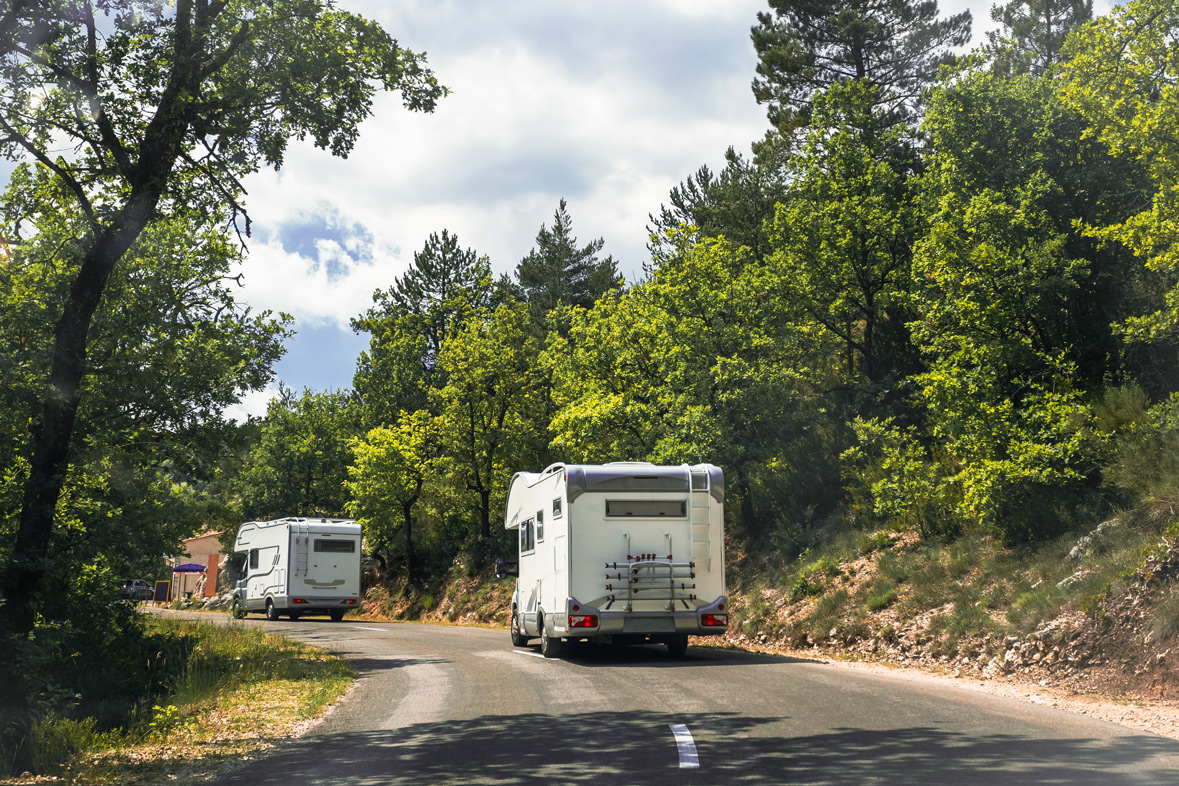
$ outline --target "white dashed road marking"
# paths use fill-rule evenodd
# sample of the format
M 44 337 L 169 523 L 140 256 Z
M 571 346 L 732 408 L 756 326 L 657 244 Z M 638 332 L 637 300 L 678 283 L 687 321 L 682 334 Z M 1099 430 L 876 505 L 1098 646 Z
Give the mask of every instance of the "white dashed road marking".
M 686 725 L 680 724 L 669 724 L 677 745 L 679 756 L 679 765 L 680 769 L 699 768 L 699 760 L 695 744 L 692 736 Z
M 524 655 L 533 657 L 544 658 L 543 654 L 538 652 L 519 650 L 511 650 L 515 654 Z

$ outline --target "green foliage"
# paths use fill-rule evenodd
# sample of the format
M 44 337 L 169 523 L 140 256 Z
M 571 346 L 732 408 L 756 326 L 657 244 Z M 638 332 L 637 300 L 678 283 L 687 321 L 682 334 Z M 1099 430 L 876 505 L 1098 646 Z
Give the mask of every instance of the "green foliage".
M 354 383 L 366 428 L 396 424 L 402 411 L 412 412 L 430 407 L 429 391 L 446 384 L 437 367 L 437 359 L 445 340 L 495 304 L 496 296 L 488 258 L 479 256 L 473 249 L 462 249 L 457 237 L 444 230 L 440 235 L 432 232 L 421 251 L 414 253 L 414 265 L 387 290 L 374 293 L 374 306 L 351 322 L 353 329 L 371 334 L 369 350 L 359 357 Z
M 1092 231 L 1098 238 L 1123 244 L 1146 262 L 1147 269 L 1161 276 L 1167 287 L 1165 303 L 1157 303 L 1148 313 L 1127 315 L 1122 324 L 1128 339 L 1153 343 L 1173 336 L 1179 323 L 1179 295 L 1175 286 L 1179 269 L 1179 197 L 1173 187 L 1179 142 L 1168 130 L 1179 124 L 1179 102 L 1176 98 L 1177 85 L 1167 76 L 1174 67 L 1174 49 L 1169 39 L 1179 22 L 1179 9 L 1166 0 L 1139 0 L 1121 5 L 1110 14 L 1077 31 L 1066 44 L 1063 95 L 1068 104 L 1082 114 L 1090 127 L 1089 133 L 1104 142 L 1114 156 L 1142 164 L 1156 188 L 1147 205 L 1134 201 L 1133 213 L 1094 225 Z
M 854 426 L 859 445 L 848 449 L 841 456 L 846 468 L 845 478 L 861 505 L 871 504 L 873 514 L 881 520 L 916 529 L 924 536 L 955 534 L 955 523 L 952 516 L 953 490 L 943 468 L 928 458 L 926 452 L 919 444 L 913 429 L 903 432 L 890 421 L 856 419 Z M 880 533 L 887 541 L 887 533 Z
M 834 86 L 816 98 L 814 126 L 801 153 L 792 161 L 793 182 L 785 200 L 778 207 L 771 237 L 774 249 L 771 268 L 780 296 L 845 345 L 846 377 L 880 381 L 902 361 L 889 357 L 884 336 L 904 323 L 900 295 L 909 289 L 911 253 L 917 226 L 907 174 L 915 162 L 903 139 L 903 127 L 885 130 L 875 108 L 878 92 L 862 81 Z
M 889 580 L 884 580 L 876 583 L 871 592 L 867 596 L 864 603 L 868 611 L 873 612 L 881 610 L 891 605 L 897 598 L 897 584 Z
M 249 320 L 229 300 L 223 268 L 232 247 L 223 236 L 226 226 L 242 216 L 241 179 L 264 164 L 280 165 L 289 140 L 308 138 L 339 156 L 351 151 L 377 89 L 398 89 L 409 110 L 429 110 L 444 93 L 419 55 L 403 49 L 378 25 L 325 3 L 285 0 L 265 4 L 110 1 L 63 10 L 57 2 L 7 4 L 0 25 L 0 154 L 24 164 L 9 184 L 0 223 L 21 269 L 27 248 L 43 256 L 48 307 L 17 300 L 22 324 L 40 310 L 44 328 L 4 347 L 15 349 L 26 398 L 3 415 L 5 432 L 18 423 L 19 441 L 2 470 L 7 481 L 23 486 L 19 515 L 3 510 L 0 631 L 5 678 L 0 679 L 0 702 L 7 708 L 0 734 L 21 753 L 13 765 L 23 769 L 26 748 L 18 744 L 32 717 L 11 653 L 41 624 L 54 622 L 39 609 L 50 564 L 84 565 L 88 555 L 71 553 L 72 546 L 91 542 L 81 525 L 94 519 L 93 534 L 143 497 L 150 503 L 175 476 L 144 484 L 142 467 L 167 467 L 170 456 L 152 454 L 157 441 L 195 447 L 201 441 L 196 431 L 243 390 L 260 387 L 268 378 L 282 328 L 266 319 Z M 71 488 L 128 491 L 114 501 L 85 493 L 78 498 L 85 515 L 58 508 Z M 145 514 L 150 533 L 170 517 L 167 509 Z M 122 447 L 129 444 L 148 454 L 123 463 Z M 56 543 L 64 519 L 73 543 Z M 183 275 L 194 263 L 207 265 L 198 276 Z M 93 343 L 106 330 L 110 345 Z M 146 306 L 139 325 L 135 307 Z
M 550 424 L 555 452 L 570 461 L 644 460 L 669 463 L 713 461 L 727 468 L 732 504 L 746 533 L 755 537 L 770 533 L 770 523 L 811 519 L 817 510 L 831 509 L 834 486 L 817 482 L 816 477 L 836 477 L 829 444 L 836 427 L 826 411 L 812 403 L 819 383 L 827 379 L 823 339 L 812 331 L 794 329 L 787 306 L 771 295 L 772 281 L 747 253 L 721 238 L 693 243 L 687 235 L 673 236 L 677 251 L 654 270 L 651 278 L 619 297 L 603 299 L 591 310 L 574 314 L 568 336 L 552 336 L 544 359 L 552 375 L 555 412 Z
M 404 541 L 404 557 L 406 570 L 412 580 L 414 569 L 414 510 L 422 496 L 427 482 L 435 482 L 438 442 L 436 427 L 428 412 L 420 411 L 412 413 L 404 413 L 397 426 L 372 428 L 363 438 L 355 438 L 350 445 L 353 457 L 349 468 L 348 487 L 352 497 L 347 510 L 363 526 L 368 549 L 390 557 L 396 530 L 400 525 Z
M 677 250 L 677 236 L 683 228 L 690 228 L 694 240 L 723 237 L 735 246 L 748 248 L 753 259 L 763 260 L 770 250 L 768 226 L 785 191 L 785 187 L 777 158 L 761 156 L 751 162 L 730 147 L 725 154 L 725 168 L 715 175 L 707 166 L 702 166 L 695 174 L 671 190 L 669 197 L 670 206 L 661 205 L 659 216 L 650 215 L 648 224 L 649 244 L 654 267 L 666 262 Z
M 623 283 L 612 256 L 599 260 L 598 255 L 605 243 L 601 237 L 580 248 L 573 233 L 565 199 L 561 199 L 558 208 L 554 213 L 552 229 L 543 224 L 536 237 L 536 246 L 521 260 L 516 269 L 517 282 L 524 299 L 530 304 L 536 317 L 548 315 L 562 305 L 588 308 L 610 290 L 621 288 Z
M 848 0 L 835 7 L 821 0 L 770 0 L 773 15 L 762 11 L 751 35 L 760 60 L 753 88 L 758 102 L 769 104 L 768 114 L 772 125 L 786 130 L 809 121 L 813 95 L 837 83 L 854 80 L 864 81 L 878 90 L 880 103 L 899 116 L 911 110 L 922 87 L 935 79 L 939 66 L 953 59 L 950 50 L 966 43 L 970 36 L 971 19 L 968 11 L 938 21 L 938 4 L 908 0 Z
M 831 556 L 825 555 L 801 567 L 788 595 L 791 602 L 796 602 L 806 597 L 820 596 L 824 591 L 826 582 L 840 574 L 838 561 Z M 801 558 L 806 559 L 808 553 L 804 552 Z
M 493 508 L 499 509 L 514 467 L 541 454 L 546 379 L 539 363 L 542 342 L 532 328 L 527 307 L 522 304 L 505 304 L 473 321 L 444 342 L 437 364 L 447 381 L 445 386 L 432 392 L 432 407 L 439 413 L 437 426 L 448 464 L 447 473 L 459 489 L 474 493 L 478 498 L 473 507 L 478 517 L 477 536 L 486 543 L 491 537 L 491 517 Z
M 1075 30 L 1092 19 L 1093 0 L 1010 0 L 1006 3 L 991 5 L 991 19 L 1003 25 L 1002 31 L 988 31 L 991 48 L 995 50 L 997 65 L 1002 73 L 1042 73 L 1061 61 L 1061 51 L 1068 36 Z
M 338 517 L 342 515 L 348 502 L 346 482 L 350 455 L 349 444 L 357 431 L 356 416 L 346 392 L 316 393 L 308 390 L 298 397 L 284 388 L 279 396 L 270 401 L 257 443 L 250 453 L 236 483 L 244 516 L 261 519 L 294 516 Z

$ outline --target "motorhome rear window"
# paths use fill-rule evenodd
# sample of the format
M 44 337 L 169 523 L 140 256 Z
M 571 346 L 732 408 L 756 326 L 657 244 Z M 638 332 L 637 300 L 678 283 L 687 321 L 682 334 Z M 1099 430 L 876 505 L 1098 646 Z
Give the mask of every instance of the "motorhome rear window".
M 355 541 L 347 539 L 333 540 L 315 539 L 313 548 L 315 552 L 344 553 L 355 553 Z
M 648 518 L 673 517 L 682 518 L 686 516 L 686 503 L 681 500 L 606 500 L 606 517 Z

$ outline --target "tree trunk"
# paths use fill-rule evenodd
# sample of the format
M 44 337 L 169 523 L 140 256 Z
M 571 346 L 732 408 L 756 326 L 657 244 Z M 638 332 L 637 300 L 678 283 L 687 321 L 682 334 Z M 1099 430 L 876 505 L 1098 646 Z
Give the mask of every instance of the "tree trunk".
M 485 543 L 490 540 L 490 503 L 491 489 L 480 490 L 481 537 Z
M 18 773 L 33 768 L 27 737 L 31 718 L 24 690 L 21 651 L 34 627 L 37 602 L 48 567 L 47 560 L 57 503 L 66 478 L 74 428 L 81 397 L 89 327 L 113 268 L 146 224 L 150 209 L 136 209 L 133 204 L 119 223 L 98 238 L 85 257 L 56 328 L 51 369 L 43 397 L 40 417 L 32 427 L 33 449 L 14 546 L 4 570 L 2 589 L 5 602 L 0 608 L 3 642 L 2 663 L 0 667 L 0 716 L 6 719 L 1 730 L 5 746 L 14 748 L 13 770 Z
M 46 561 L 57 502 L 65 480 L 73 431 L 80 402 L 87 349 L 87 334 L 108 279 L 116 264 L 146 224 L 147 210 L 133 210 L 119 225 L 100 236 L 84 259 L 56 328 L 51 370 L 42 401 L 41 417 L 33 425 L 33 449 L 15 543 L 4 576 L 4 619 L 7 632 L 22 636 L 32 632 L 35 614 L 34 599 L 46 570 Z
M 405 536 L 406 568 L 407 572 L 407 583 L 413 585 L 415 574 L 415 557 L 412 536 L 412 511 L 416 498 L 412 501 L 403 503 L 403 525 Z

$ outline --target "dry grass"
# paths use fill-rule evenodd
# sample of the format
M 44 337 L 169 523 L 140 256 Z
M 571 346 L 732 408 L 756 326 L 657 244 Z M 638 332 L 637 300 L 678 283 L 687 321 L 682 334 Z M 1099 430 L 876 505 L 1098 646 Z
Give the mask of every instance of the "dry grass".
M 43 775 L 0 781 L 4 784 L 53 783 L 76 784 L 195 784 L 216 782 L 227 768 L 266 753 L 277 741 L 301 733 L 351 686 L 356 674 L 348 664 L 319 649 L 239 625 L 224 626 L 205 623 L 164 621 L 157 623 L 174 636 L 191 638 L 191 652 L 170 694 L 123 728 L 105 732 L 94 731 L 93 724 L 56 719 L 41 723 L 35 733 Z

